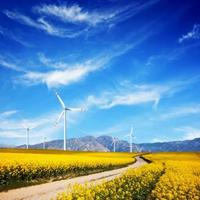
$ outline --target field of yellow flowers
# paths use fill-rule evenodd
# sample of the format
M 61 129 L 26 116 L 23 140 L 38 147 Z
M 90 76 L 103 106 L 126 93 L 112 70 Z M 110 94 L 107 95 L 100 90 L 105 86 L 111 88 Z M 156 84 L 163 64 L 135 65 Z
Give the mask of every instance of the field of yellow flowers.
M 47 150 L 34 150 L 0 149 L 0 189 L 6 186 L 41 181 L 43 182 L 51 179 L 60 179 L 64 178 L 71 177 L 92 173 L 124 166 L 134 162 L 134 154 L 124 153 L 108 153 L 86 152 L 70 152 Z
M 200 200 L 200 153 L 157 153 L 153 154 L 149 154 L 144 156 L 148 160 L 152 161 L 152 163 L 137 169 L 132 169 L 128 171 L 123 175 L 111 181 L 103 183 L 99 185 L 74 185 L 69 193 L 69 190 L 64 193 L 59 193 L 56 200 L 94 200 L 101 200 L 105 199 L 110 200 L 133 200 L 154 200 Z
M 154 154 L 146 155 L 145 157 L 157 163 L 162 163 L 165 167 L 165 173 L 161 177 L 156 185 L 154 189 L 151 193 L 151 199 L 165 199 L 170 200 L 174 199 L 181 200 L 200 200 L 200 153 L 161 153 L 159 154 Z

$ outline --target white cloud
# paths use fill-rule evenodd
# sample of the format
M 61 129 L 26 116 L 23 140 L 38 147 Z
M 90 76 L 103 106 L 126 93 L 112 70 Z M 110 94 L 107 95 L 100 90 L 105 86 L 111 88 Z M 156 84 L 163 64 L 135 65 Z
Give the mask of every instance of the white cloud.
M 150 67 L 154 66 L 157 67 L 162 66 L 162 67 L 168 63 L 172 62 L 181 58 L 191 50 L 191 48 L 195 48 L 199 46 L 199 44 L 197 43 L 189 44 L 182 46 L 180 46 L 176 48 L 171 49 L 170 51 L 166 51 L 163 53 L 155 55 L 149 56 L 146 61 L 145 66 Z
M 7 118 L 17 113 L 19 111 L 15 110 L 9 110 L 7 111 L 6 111 L 2 113 L 0 113 L 0 118 Z
M 33 47 L 33 45 L 29 43 L 26 42 L 24 38 L 22 40 L 22 36 L 21 38 L 18 34 L 15 33 L 14 35 L 13 32 L 8 30 L 9 29 L 3 28 L 1 25 L 0 27 L 0 33 L 1 35 L 10 39 L 26 47 Z
M 189 32 L 181 37 L 180 37 L 178 41 L 180 42 L 178 43 L 181 43 L 186 40 L 195 39 L 200 39 L 200 24 L 194 24 L 193 29 Z
M 95 71 L 102 67 L 103 66 L 99 65 L 96 63 L 93 65 L 88 61 L 83 64 L 78 64 L 66 69 L 54 70 L 47 72 L 28 72 L 22 76 L 21 76 L 19 81 L 28 84 L 38 84 L 42 83 L 47 85 L 49 88 L 62 86 L 63 85 L 68 85 L 79 81 L 85 77 L 90 73 Z
M 67 29 L 62 28 L 54 26 L 54 25 L 49 23 L 48 21 L 41 17 L 37 19 L 36 20 L 29 17 L 25 15 L 19 13 L 6 10 L 5 12 L 4 10 L 4 14 L 11 19 L 12 19 L 19 22 L 19 23 L 33 27 L 40 30 L 44 31 L 48 34 L 51 35 L 65 38 L 66 37 L 71 38 L 75 37 L 80 34 L 79 33 L 75 33 Z
M 1 137 L 0 135 L 1 138 L 5 138 L 10 139 L 10 138 L 19 139 L 27 137 L 26 136 L 25 132 L 21 130 L 22 131 L 18 130 L 1 130 L 0 128 Z M 12 142 L 9 144 L 8 144 L 9 146 Z
M 99 95 L 93 96 L 95 95 L 91 95 L 87 97 L 86 104 L 88 107 L 92 106 L 96 106 L 100 108 L 101 109 L 108 109 L 116 106 L 125 105 L 135 105 L 147 103 L 153 103 L 153 108 L 156 108 L 161 99 L 167 97 L 171 97 L 175 94 L 187 88 L 193 84 L 199 81 L 199 77 L 198 76 L 191 79 L 190 79 L 178 81 L 168 82 L 164 84 L 156 85 L 147 84 L 141 85 L 134 85 L 130 83 L 121 83 L 119 87 L 114 90 L 106 91 L 103 92 Z M 191 109 L 190 112 L 192 112 Z
M 165 120 L 166 119 L 170 119 L 174 118 L 187 116 L 189 115 L 200 114 L 200 105 L 198 104 L 190 106 L 184 106 L 175 108 L 170 111 L 169 111 L 164 114 L 162 114 L 160 118 Z
M 49 63 L 52 68 L 56 69 L 44 72 L 39 72 L 29 71 L 24 74 L 17 79 L 16 80 L 17 83 L 24 83 L 28 85 L 41 84 L 45 84 L 50 88 L 57 87 L 65 85 L 68 85 L 77 82 L 81 80 L 91 73 L 95 72 L 95 71 L 104 69 L 109 62 L 114 58 L 115 58 L 124 54 L 128 51 L 136 46 L 140 43 L 147 38 L 141 38 L 138 41 L 129 45 L 121 45 L 123 46 L 118 45 L 113 48 L 109 51 L 105 52 L 99 56 L 96 57 L 92 59 L 87 60 L 83 63 L 78 63 L 70 65 L 66 63 L 62 62 L 57 62 L 50 60 L 52 59 L 46 58 L 43 54 L 39 54 L 39 58 L 44 64 L 49 65 Z
M 43 126 L 49 123 L 49 122 L 53 122 L 53 120 L 55 121 L 58 114 L 54 112 L 55 113 L 52 113 L 41 116 L 31 119 L 25 119 L 21 118 L 21 116 L 19 112 L 17 116 L 18 117 L 12 117 L 11 119 L 11 115 L 12 115 L 18 111 L 9 111 L 5 113 L 3 113 L 2 121 L 1 119 L 0 124 L 0 128 L 1 130 L 5 130 L 10 131 L 23 129 L 23 124 L 29 127 L 38 127 L 38 128 Z
M 19 111 L 15 110 L 10 110 L 0 113 L 0 140 L 10 138 L 16 139 L 20 139 L 18 142 L 25 143 L 25 140 L 22 140 L 19 138 L 25 138 L 26 136 L 26 131 L 24 127 L 32 127 L 31 131 L 30 132 L 31 144 L 38 143 L 36 142 L 41 142 L 44 136 L 47 137 L 48 140 L 57 139 L 60 137 L 60 133 L 63 133 L 63 122 L 62 118 L 56 126 L 56 122 L 59 116 L 62 109 L 59 102 L 55 99 L 55 101 L 58 105 L 58 111 L 52 111 L 35 117 L 29 118 L 24 118 Z M 84 113 L 76 112 L 68 112 L 67 117 L 67 122 L 68 128 L 75 127 L 76 129 L 77 122 L 78 124 L 80 118 L 84 115 Z M 79 105 L 73 105 L 76 107 L 82 107 Z
M 25 143 L 26 131 L 23 126 L 24 125 L 28 127 L 34 127 L 30 132 L 30 143 L 33 144 L 42 141 L 44 136 L 49 140 L 58 138 L 58 132 L 62 133 L 63 128 L 63 124 L 62 121 L 56 126 L 55 127 L 55 123 L 59 115 L 59 112 L 52 112 L 30 119 L 26 118 L 22 119 L 21 117 L 15 117 L 13 116 L 15 111 L 7 111 L 7 112 L 0 114 L 4 116 L 2 116 L 0 122 L 0 139 L 4 139 L 8 138 L 19 139 L 21 138 L 21 144 Z M 75 112 L 71 112 L 69 113 L 68 114 L 68 127 L 72 125 L 77 123 L 78 116 L 80 116 L 80 113 Z M 7 116 L 9 115 L 10 117 Z M 12 114 L 12 119 L 11 117 Z
M 7 61 L 7 59 L 0 55 L 0 66 L 6 68 L 16 71 L 21 72 L 25 72 L 27 71 L 17 65 L 15 62 Z
M 151 85 L 132 85 L 132 87 L 130 88 L 122 87 L 115 91 L 107 91 L 102 93 L 101 95 L 97 96 L 90 95 L 87 99 L 87 103 L 85 104 L 89 107 L 92 106 L 96 106 L 100 108 L 101 109 L 108 109 L 116 106 L 125 105 L 135 105 L 153 102 L 153 107 L 156 107 L 163 95 L 168 92 L 169 88 L 167 86 Z
M 86 24 L 89 26 L 93 26 L 93 27 L 99 24 L 115 24 L 121 21 L 123 21 L 132 16 L 140 12 L 145 9 L 149 8 L 152 5 L 158 2 L 158 0 L 149 0 L 151 1 L 133 3 L 127 6 L 123 6 L 119 7 L 111 8 L 105 10 L 99 9 L 91 10 L 87 10 L 83 8 L 77 4 L 69 5 L 56 5 L 51 4 L 47 5 L 45 4 L 38 6 L 35 7 L 34 10 L 39 13 L 42 14 L 55 17 L 67 23 L 72 23 L 76 25 L 79 24 Z
M 184 133 L 183 140 L 191 140 L 196 138 L 200 138 L 200 129 L 195 128 L 187 126 L 185 127 L 177 128 L 174 130 L 181 132 L 183 132 Z
M 70 66 L 68 63 L 60 61 L 54 61 L 51 59 L 47 57 L 42 53 L 38 53 L 38 58 L 41 63 L 48 67 L 55 69 L 60 69 L 69 68 Z
M 92 12 L 84 11 L 83 8 L 76 4 L 70 6 L 64 5 L 58 5 L 60 6 L 54 5 L 44 5 L 35 7 L 35 9 L 38 13 L 53 16 L 58 18 L 65 22 L 74 23 L 86 23 L 90 25 L 96 25 L 96 24 L 105 22 L 115 17 L 116 13 L 104 13 Z
M 111 60 L 124 54 L 130 50 L 136 47 L 153 34 L 153 32 L 149 31 L 141 36 L 141 33 L 146 32 L 150 28 L 148 23 L 142 29 L 134 33 L 134 41 L 130 41 L 124 40 L 122 44 L 122 42 L 115 45 L 111 48 L 91 59 L 89 59 L 82 63 L 75 63 L 69 64 L 65 62 L 61 61 L 56 61 L 46 57 L 44 54 L 40 53 L 38 55 L 40 62 L 47 66 L 48 66 L 52 69 L 46 68 L 46 71 L 38 71 L 24 70 L 20 68 L 19 70 L 24 72 L 24 74 L 14 79 L 15 83 L 20 83 L 28 85 L 45 84 L 50 88 L 63 86 L 64 85 L 69 85 L 77 82 L 83 79 L 90 74 L 96 71 L 106 68 Z M 13 69 L 18 70 L 16 67 L 11 65 L 10 68 L 12 67 Z
M 150 0 L 145 3 L 141 1 L 136 3 L 133 3 L 127 6 L 116 7 L 114 8 L 109 8 L 105 10 L 99 9 L 91 10 L 87 10 L 78 5 L 79 4 L 67 5 L 44 4 L 42 5 L 33 7 L 33 11 L 38 15 L 36 19 L 30 17 L 20 13 L 7 10 L 3 12 L 7 17 L 20 23 L 41 30 L 50 35 L 65 38 L 65 37 L 72 38 L 79 36 L 85 33 L 87 34 L 95 29 L 96 30 L 103 30 L 101 29 L 96 29 L 99 27 L 96 25 L 101 25 L 101 27 L 105 27 L 109 28 L 120 22 L 125 20 L 144 10 L 157 3 L 160 0 Z M 73 24 L 72 26 L 68 26 L 69 23 Z
M 46 73 L 34 72 L 29 72 L 25 74 L 22 78 L 26 82 L 32 84 L 44 83 L 47 84 L 48 87 L 57 87 L 63 85 L 68 85 L 70 84 L 78 81 L 88 74 L 90 71 L 90 70 L 87 66 L 85 67 L 79 67 L 71 69 L 67 69 L 62 71 L 54 71 Z

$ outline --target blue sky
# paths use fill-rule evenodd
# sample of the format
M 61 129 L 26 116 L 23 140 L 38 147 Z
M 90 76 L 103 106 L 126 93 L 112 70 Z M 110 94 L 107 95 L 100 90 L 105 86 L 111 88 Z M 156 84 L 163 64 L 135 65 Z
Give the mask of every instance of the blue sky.
M 25 144 L 25 131 L 22 127 L 22 123 L 35 128 L 30 132 L 30 144 L 41 142 L 45 136 L 48 140 L 63 139 L 63 125 L 62 121 L 58 126 L 54 125 L 62 109 L 55 95 L 56 90 L 69 107 L 82 107 L 88 110 L 84 112 L 72 112 L 68 114 L 68 138 L 90 135 L 96 136 L 106 134 L 125 139 L 124 135 L 130 131 L 130 127 L 134 126 L 135 143 L 192 139 L 200 136 L 200 50 L 200 3 L 196 0 L 174 1 L 160 0 L 118 1 L 114 0 L 100 1 L 53 1 L 49 0 L 39 1 L 35 0 L 25 1 L 10 0 L 0 3 L 0 137 L 0 144 Z

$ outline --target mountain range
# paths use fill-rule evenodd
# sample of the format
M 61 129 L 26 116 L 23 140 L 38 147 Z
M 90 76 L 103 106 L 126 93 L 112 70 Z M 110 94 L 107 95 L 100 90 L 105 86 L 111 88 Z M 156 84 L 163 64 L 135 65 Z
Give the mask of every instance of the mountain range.
M 148 143 L 134 144 L 133 142 L 133 151 L 157 152 L 166 151 L 173 152 L 171 151 L 176 151 L 180 152 L 185 151 L 200 151 L 200 138 L 198 138 L 191 140 L 178 141 L 166 142 Z M 67 144 L 68 150 L 83 151 L 99 151 L 106 152 L 113 151 L 113 144 L 112 137 L 110 136 L 102 136 L 96 137 L 90 136 L 86 136 L 84 137 L 68 139 Z M 116 139 L 116 151 L 121 152 L 128 152 L 129 150 L 129 144 L 127 141 Z M 63 140 L 54 140 L 45 143 L 45 148 L 48 149 L 63 149 Z M 43 147 L 43 143 L 39 143 L 34 145 L 30 145 L 30 148 L 37 149 L 42 149 Z M 18 148 L 25 148 L 26 146 L 27 145 L 22 145 L 17 147 Z

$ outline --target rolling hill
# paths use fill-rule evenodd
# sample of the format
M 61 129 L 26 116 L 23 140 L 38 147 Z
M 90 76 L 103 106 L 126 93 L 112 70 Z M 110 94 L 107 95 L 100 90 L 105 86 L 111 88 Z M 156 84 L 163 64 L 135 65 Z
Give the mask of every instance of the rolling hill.
M 133 144 L 133 151 L 144 151 L 153 152 L 170 151 L 168 152 L 176 151 L 180 152 L 187 151 L 200 151 L 200 138 L 197 138 L 192 140 L 178 141 L 167 142 L 149 143 Z M 112 137 L 108 136 L 101 136 L 97 137 L 89 136 L 85 136 L 87 137 L 74 138 L 70 139 L 67 141 L 67 145 L 69 150 L 88 151 L 102 151 L 104 152 L 113 151 Z M 63 149 L 63 140 L 54 140 L 52 141 L 46 142 L 46 144 L 45 145 L 47 149 Z M 125 152 L 129 151 L 129 144 L 127 141 L 121 140 L 118 139 L 116 143 L 116 151 L 123 152 Z M 42 149 L 43 147 L 43 143 L 38 143 L 40 144 L 30 145 L 30 148 L 38 149 Z M 23 148 L 27 147 L 24 145 L 20 145 L 22 146 L 18 146 L 18 148 Z

